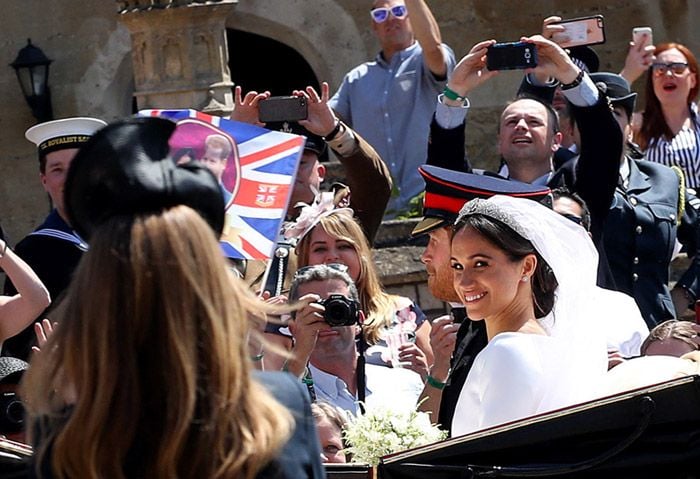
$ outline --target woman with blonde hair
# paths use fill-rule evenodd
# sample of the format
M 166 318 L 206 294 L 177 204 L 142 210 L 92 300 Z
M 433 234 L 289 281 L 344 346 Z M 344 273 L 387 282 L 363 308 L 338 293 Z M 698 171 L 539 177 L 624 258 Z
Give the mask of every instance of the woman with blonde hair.
M 429 339 L 430 325 L 422 311 L 408 298 L 387 293 L 382 286 L 374 262 L 370 246 L 350 207 L 336 208 L 332 206 L 331 197 L 326 193 L 322 193 L 315 204 L 303 208 L 297 221 L 287 228 L 287 236 L 299 239 L 296 247 L 299 268 L 310 265 L 339 263 L 345 265 L 348 273 L 357 286 L 361 305 L 366 317 L 363 327 L 363 334 L 369 345 L 368 362 L 387 366 L 393 359 L 398 359 L 407 367 L 425 376 L 433 360 Z M 409 343 L 400 346 L 399 358 L 391 358 L 386 339 L 397 335 L 403 339 L 399 341 L 405 343 L 408 337 Z
M 246 338 L 251 329 L 249 321 L 261 305 L 227 269 L 216 238 L 223 225 L 223 205 L 217 181 L 200 164 L 174 165 L 168 157 L 168 140 L 176 125 L 170 121 L 143 117 L 110 125 L 96 134 L 78 153 L 67 176 L 66 201 L 71 222 L 90 245 L 56 318 L 58 326 L 30 367 L 24 387 L 36 449 L 36 473 L 41 477 L 183 477 L 200 478 L 323 477 L 306 390 L 289 376 L 278 374 L 251 375 L 250 353 Z M 280 401 L 296 409 L 293 418 Z

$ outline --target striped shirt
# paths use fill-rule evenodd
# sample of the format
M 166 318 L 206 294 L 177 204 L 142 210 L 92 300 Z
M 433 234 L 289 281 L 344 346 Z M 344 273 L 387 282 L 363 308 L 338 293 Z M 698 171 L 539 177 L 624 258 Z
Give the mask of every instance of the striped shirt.
M 670 141 L 662 137 L 652 139 L 645 152 L 645 159 L 669 166 L 679 166 L 683 171 L 686 178 L 686 186 L 697 190 L 700 185 L 700 120 L 696 103 L 691 103 L 691 126 L 682 128 Z

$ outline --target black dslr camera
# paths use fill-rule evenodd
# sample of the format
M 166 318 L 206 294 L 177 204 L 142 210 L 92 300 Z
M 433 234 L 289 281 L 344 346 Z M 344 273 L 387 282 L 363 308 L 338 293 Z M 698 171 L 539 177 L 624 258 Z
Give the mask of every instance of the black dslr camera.
M 356 301 L 348 298 L 341 294 L 331 294 L 324 300 L 318 302 L 325 307 L 324 319 L 331 327 L 346 326 L 350 326 L 359 322 L 359 307 Z
M 24 406 L 16 393 L 12 392 L 0 393 L 0 434 L 15 433 L 21 431 L 24 425 Z

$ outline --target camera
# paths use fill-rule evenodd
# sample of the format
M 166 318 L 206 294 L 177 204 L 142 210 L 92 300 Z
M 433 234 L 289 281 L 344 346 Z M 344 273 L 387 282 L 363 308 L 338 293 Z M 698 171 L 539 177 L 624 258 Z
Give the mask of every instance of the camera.
M 19 432 L 24 428 L 24 419 L 25 411 L 24 406 L 18 395 L 13 392 L 0 393 L 0 434 L 14 433 Z
M 359 306 L 357 302 L 341 294 L 331 294 L 326 299 L 319 302 L 325 309 L 323 317 L 327 324 L 333 327 L 344 326 L 350 326 L 359 322 Z

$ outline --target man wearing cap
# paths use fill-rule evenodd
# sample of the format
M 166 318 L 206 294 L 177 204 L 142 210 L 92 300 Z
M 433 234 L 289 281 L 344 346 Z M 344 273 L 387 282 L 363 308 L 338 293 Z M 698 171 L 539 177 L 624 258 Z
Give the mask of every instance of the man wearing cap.
M 52 298 L 58 299 L 69 283 L 73 272 L 87 246 L 69 225 L 65 211 L 63 193 L 66 175 L 71 162 L 81 144 L 85 143 L 93 133 L 107 124 L 103 120 L 92 118 L 79 117 L 51 121 L 35 125 L 25 133 L 26 138 L 37 146 L 39 159 L 40 180 L 54 207 L 41 225 L 17 244 L 15 251 L 37 274 L 49 291 Z M 28 359 L 34 341 L 32 324 L 18 335 L 5 341 L 2 348 L 2 356 L 12 356 L 22 359 Z M 16 290 L 8 279 L 5 284 L 5 294 L 14 294 Z
M 357 66 L 347 74 L 338 90 L 330 101 L 332 107 L 344 121 L 366 138 L 388 165 L 394 181 L 395 191 L 387 210 L 388 218 L 407 210 L 411 199 L 422 192 L 424 185 L 416 170 L 425 161 L 430 121 L 435 109 L 434 97 L 443 87 L 455 63 L 454 54 L 442 41 L 439 27 L 425 0 L 373 0 L 370 12 L 372 19 L 372 29 L 381 46 L 381 51 L 374 60 Z
M 461 390 L 475 357 L 485 346 L 487 342 L 485 323 L 481 321 L 472 321 L 466 317 L 465 309 L 453 287 L 453 278 L 450 260 L 451 227 L 464 203 L 475 198 L 487 198 L 496 194 L 504 194 L 541 201 L 548 199 L 550 191 L 546 186 L 539 186 L 487 176 L 460 172 L 428 165 L 418 168 L 427 185 L 424 200 L 424 219 L 413 229 L 412 236 L 429 235 L 430 239 L 421 259 L 428 273 L 428 286 L 432 295 L 439 299 L 451 303 L 453 316 L 443 316 L 432 321 L 431 344 L 434 354 L 434 362 L 421 399 L 427 398 L 421 405 L 422 410 L 431 412 L 433 420 L 438 422 L 446 430 L 450 429 L 455 407 Z

